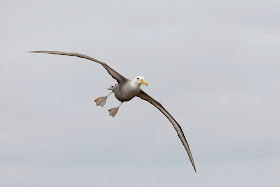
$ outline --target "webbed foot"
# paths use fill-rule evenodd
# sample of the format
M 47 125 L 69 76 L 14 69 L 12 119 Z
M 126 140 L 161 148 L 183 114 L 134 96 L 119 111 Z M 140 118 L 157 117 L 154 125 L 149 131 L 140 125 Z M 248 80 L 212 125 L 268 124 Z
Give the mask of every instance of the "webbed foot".
M 109 116 L 115 117 L 116 113 L 117 114 L 119 107 L 115 108 L 112 108 L 108 110 L 109 112 Z
M 107 96 L 105 97 L 100 97 L 94 100 L 96 102 L 96 106 L 101 106 L 102 107 L 106 104 Z

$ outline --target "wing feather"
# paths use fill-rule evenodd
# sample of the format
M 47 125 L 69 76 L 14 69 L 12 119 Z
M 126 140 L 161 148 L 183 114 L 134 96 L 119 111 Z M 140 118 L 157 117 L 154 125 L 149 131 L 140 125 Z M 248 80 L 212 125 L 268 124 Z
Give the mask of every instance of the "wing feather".
M 72 53 L 56 51 L 31 51 L 29 52 L 36 53 L 44 53 L 51 54 L 62 55 L 73 56 L 77 57 L 82 58 L 96 62 L 102 65 L 115 80 L 119 83 L 127 79 L 120 74 L 105 63 L 98 60 L 89 56 L 77 53 Z
M 178 123 L 169 113 L 162 105 L 146 93 L 142 90 L 141 90 L 137 96 L 144 100 L 148 101 L 150 103 L 160 110 L 169 120 L 172 124 L 177 132 L 178 135 L 185 149 L 186 150 L 192 165 L 196 173 L 196 168 L 194 162 L 191 151 L 182 129 Z

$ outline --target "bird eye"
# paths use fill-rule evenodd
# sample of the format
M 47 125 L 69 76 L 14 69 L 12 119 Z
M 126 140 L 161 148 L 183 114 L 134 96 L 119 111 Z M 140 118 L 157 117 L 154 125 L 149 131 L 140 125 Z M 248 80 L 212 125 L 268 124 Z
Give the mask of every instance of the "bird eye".
M 137 79 L 139 79 L 138 77 Z

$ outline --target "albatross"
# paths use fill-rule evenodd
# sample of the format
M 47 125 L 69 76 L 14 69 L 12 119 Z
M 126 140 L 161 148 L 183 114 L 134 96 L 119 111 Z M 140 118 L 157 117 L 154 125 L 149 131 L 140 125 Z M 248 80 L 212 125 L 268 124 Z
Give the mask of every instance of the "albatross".
M 152 104 L 164 114 L 168 119 L 171 123 L 175 129 L 188 155 L 195 172 L 196 172 L 196 168 L 194 162 L 189 146 L 182 129 L 178 122 L 174 119 L 168 111 L 157 101 L 146 93 L 140 88 L 142 84 L 149 86 L 142 76 L 138 76 L 131 80 L 126 78 L 105 63 L 98 60 L 89 56 L 77 53 L 72 53 L 56 51 L 29 51 L 35 53 L 45 53 L 50 54 L 61 55 L 72 56 L 82 58 L 96 62 L 103 66 L 108 72 L 118 83 L 114 86 L 110 86 L 108 90 L 111 90 L 111 93 L 109 95 L 102 97 L 100 97 L 94 100 L 97 106 L 104 106 L 106 102 L 108 96 L 114 92 L 115 97 L 122 103 L 118 107 L 109 109 L 109 116 L 115 117 L 119 109 L 123 102 L 129 101 L 135 97 L 138 97 Z

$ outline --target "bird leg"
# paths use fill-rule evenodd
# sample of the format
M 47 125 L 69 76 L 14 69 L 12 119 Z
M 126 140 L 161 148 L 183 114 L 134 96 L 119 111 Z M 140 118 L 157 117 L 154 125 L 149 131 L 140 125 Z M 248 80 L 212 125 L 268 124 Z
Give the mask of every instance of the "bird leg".
M 116 113 L 117 114 L 119 107 L 122 105 L 123 101 L 118 107 L 109 109 L 108 112 L 109 110 L 109 116 L 115 117 Z
M 102 106 L 102 108 L 105 104 L 108 96 L 114 92 L 111 92 L 110 94 L 104 97 L 100 97 L 94 100 L 96 102 L 96 106 Z

